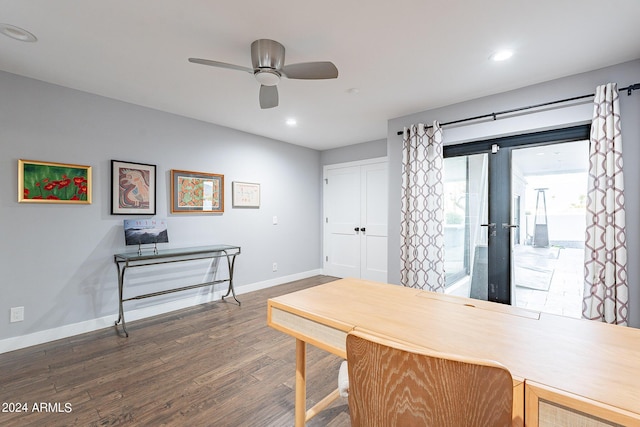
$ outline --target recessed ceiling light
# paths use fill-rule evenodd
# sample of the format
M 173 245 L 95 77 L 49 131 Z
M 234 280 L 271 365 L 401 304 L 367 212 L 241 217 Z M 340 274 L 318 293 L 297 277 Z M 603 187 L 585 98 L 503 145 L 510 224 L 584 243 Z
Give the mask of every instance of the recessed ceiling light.
M 19 27 L 9 24 L 0 23 L 0 33 L 6 36 L 16 40 L 27 42 L 33 42 L 37 41 L 36 36 L 30 32 Z
M 361 91 L 357 88 L 354 87 L 349 89 L 348 88 L 347 93 L 354 95 L 358 94 Z
M 513 56 L 513 51 L 509 50 L 501 50 L 494 53 L 490 56 L 490 59 L 497 62 L 501 61 L 505 61 Z
M 290 118 L 286 120 L 286 124 L 289 126 L 295 126 L 297 123 L 296 119 L 292 118 Z

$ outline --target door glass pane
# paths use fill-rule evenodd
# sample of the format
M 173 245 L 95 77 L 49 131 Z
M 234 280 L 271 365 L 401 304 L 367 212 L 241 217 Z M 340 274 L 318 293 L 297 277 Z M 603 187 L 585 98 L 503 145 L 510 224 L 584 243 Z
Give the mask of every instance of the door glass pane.
M 488 206 L 487 175 L 488 159 L 487 154 L 477 154 L 473 155 L 444 158 L 444 165 L 445 251 L 446 293 L 487 300 L 487 237 L 488 227 L 482 225 L 488 223 Z
M 512 293 L 515 297 L 514 304 L 520 307 L 578 318 L 581 314 L 583 279 L 585 224 L 585 208 L 587 189 L 588 155 L 588 141 L 573 142 L 526 148 L 513 149 L 511 158 L 512 184 L 512 223 L 518 226 L 511 236 L 513 245 L 512 262 L 513 272 Z

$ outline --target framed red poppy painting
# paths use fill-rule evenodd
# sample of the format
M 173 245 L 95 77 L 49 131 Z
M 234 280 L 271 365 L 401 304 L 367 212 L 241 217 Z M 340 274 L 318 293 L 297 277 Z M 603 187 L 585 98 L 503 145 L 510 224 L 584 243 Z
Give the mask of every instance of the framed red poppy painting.
M 47 203 L 92 204 L 92 166 L 90 166 L 28 160 L 19 159 L 18 164 L 18 202 Z

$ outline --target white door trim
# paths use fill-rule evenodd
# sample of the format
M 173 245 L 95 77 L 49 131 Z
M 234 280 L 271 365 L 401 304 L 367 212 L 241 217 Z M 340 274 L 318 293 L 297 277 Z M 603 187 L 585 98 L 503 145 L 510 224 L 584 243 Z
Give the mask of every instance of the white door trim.
M 323 180 L 325 179 L 327 170 L 330 169 L 340 168 L 365 165 L 379 163 L 388 162 L 388 157 L 388 156 L 375 158 L 356 161 L 326 165 L 323 166 Z

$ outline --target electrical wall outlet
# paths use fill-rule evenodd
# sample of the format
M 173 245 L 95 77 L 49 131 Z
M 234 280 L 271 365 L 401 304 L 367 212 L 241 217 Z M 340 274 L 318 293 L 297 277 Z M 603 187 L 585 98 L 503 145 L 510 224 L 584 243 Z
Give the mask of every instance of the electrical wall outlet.
M 277 271 L 278 267 L 277 263 L 274 262 L 272 266 L 272 271 L 275 272 Z
M 11 323 L 15 322 L 19 322 L 24 320 L 24 307 L 20 306 L 22 307 L 12 307 L 10 310 L 10 321 Z

